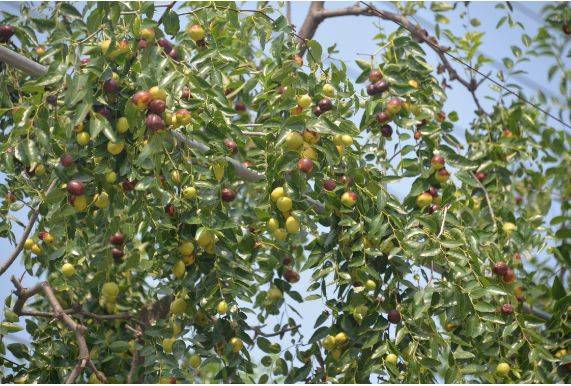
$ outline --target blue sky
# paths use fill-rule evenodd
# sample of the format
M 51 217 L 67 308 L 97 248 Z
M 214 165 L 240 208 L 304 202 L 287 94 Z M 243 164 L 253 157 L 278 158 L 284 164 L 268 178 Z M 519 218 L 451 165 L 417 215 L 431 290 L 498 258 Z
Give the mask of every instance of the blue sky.
M 357 17 L 351 16 L 325 20 L 320 26 L 314 38 L 325 48 L 337 43 L 336 58 L 346 61 L 351 69 L 350 75 L 355 78 L 360 71 L 355 63 L 355 59 L 368 59 L 363 54 L 369 54 L 378 50 L 372 37 L 379 31 L 375 24 L 381 25 L 389 32 L 396 28 L 392 23 L 371 17 Z M 496 23 L 506 11 L 494 9 L 496 2 L 477 2 L 470 5 L 470 17 L 479 19 L 482 24 L 478 29 L 487 33 L 481 50 L 501 64 L 501 58 L 508 55 L 511 45 L 521 46 L 520 38 L 522 31 L 518 29 L 511 29 L 505 25 L 496 31 Z M 460 137 L 473 118 L 474 104 L 472 98 L 464 87 L 456 83 L 451 83 L 452 89 L 448 91 L 448 101 L 445 112 L 457 111 L 461 120 L 456 123 L 456 134 Z M 546 72 L 552 61 L 542 58 L 533 58 L 521 68 L 531 74 L 525 79 L 515 79 L 524 89 L 527 95 L 534 95 L 538 84 L 546 91 L 551 90 L 557 94 L 557 84 L 548 83 Z M 537 2 L 528 2 L 524 4 L 514 3 L 514 18 L 525 24 L 525 32 L 532 37 L 541 25 L 540 10 L 544 4 Z M 302 331 L 307 339 L 312 335 L 314 321 L 322 310 L 321 303 L 317 301 L 298 304 L 289 298 L 289 303 L 296 307 L 306 320 Z M 20 275 L 24 272 L 20 264 L 15 264 L 3 276 L 0 282 L 0 299 L 5 299 L 12 289 L 8 279 L 12 274 Z M 299 28 L 303 22 L 309 6 L 308 2 L 294 2 L 292 6 L 292 23 Z M 434 15 L 429 11 L 421 11 L 417 21 L 432 34 L 434 21 Z M 493 102 L 484 98 L 484 95 L 498 95 L 489 88 L 490 82 L 484 82 L 478 93 L 485 109 L 490 110 Z M 0 261 L 4 261 L 13 248 L 6 240 L 0 240 Z M 453 18 L 449 25 L 453 32 L 463 35 L 462 21 Z M 326 8 L 347 7 L 355 2 L 326 2 Z M 298 291 L 303 293 L 308 283 L 308 274 L 304 274 L 300 283 L 296 285 Z M 375 6 L 395 12 L 394 6 L 387 2 L 374 2 Z M 424 49 L 429 53 L 428 60 L 435 68 L 438 63 L 436 56 L 429 48 Z M 13 12 L 13 5 L 0 1 L 0 10 L 8 10 Z M 393 188 L 393 192 L 401 196 L 406 194 L 408 186 L 399 189 Z M 34 284 L 38 279 L 25 277 L 24 284 Z M 483 72 L 496 71 L 495 67 L 490 65 L 484 68 Z M 554 127 L 561 129 L 561 125 L 552 120 L 550 122 Z M 460 65 L 453 63 L 461 74 L 462 69 Z M 16 227 L 17 237 L 21 232 L 21 227 Z M 253 8 L 253 3 L 247 3 L 244 7 Z M 25 220 L 25 211 L 18 214 Z M 464 9 L 462 3 L 457 6 Z M 446 45 L 444 38 L 441 43 Z

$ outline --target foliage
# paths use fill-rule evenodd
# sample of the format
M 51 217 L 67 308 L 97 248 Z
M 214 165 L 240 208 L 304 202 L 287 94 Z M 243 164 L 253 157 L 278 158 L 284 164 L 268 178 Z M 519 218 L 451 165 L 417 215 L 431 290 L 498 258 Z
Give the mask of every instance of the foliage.
M 347 64 L 323 61 L 324 51 L 317 41 L 310 40 L 304 66 L 299 63 L 297 42 L 286 19 L 261 2 L 256 11 L 242 11 L 232 3 L 194 3 L 184 7 L 159 9 L 151 2 L 93 2 L 80 9 L 69 3 L 43 4 L 34 9 L 23 6 L 25 18 L 6 15 L 2 24 L 15 23 L 18 51 L 50 67 L 47 75 L 34 79 L 3 65 L 0 86 L 1 171 L 6 175 L 0 193 L 7 197 L 0 212 L 0 234 L 14 242 L 14 211 L 40 204 L 40 219 L 31 238 L 38 249 L 26 249 L 21 257 L 27 273 L 39 280 L 45 275 L 65 311 L 84 324 L 92 363 L 113 382 L 126 382 L 134 363 L 135 379 L 145 382 L 184 381 L 266 382 L 271 381 L 401 382 L 471 381 L 568 382 L 571 357 L 560 351 L 569 347 L 569 251 L 570 133 L 549 125 L 542 114 L 523 101 L 500 94 L 491 114 L 480 114 L 460 138 L 459 114 L 445 113 L 446 90 L 435 76 L 423 46 L 404 29 L 380 33 L 378 62 L 356 61 L 363 73 L 353 83 L 347 76 Z M 31 338 L 31 346 L 2 342 L 1 348 L 23 364 L 5 362 L 4 380 L 62 383 L 76 364 L 79 350 L 75 334 L 50 318 L 38 316 L 19 320 Z M 149 130 L 144 112 L 134 106 L 132 95 L 155 86 L 166 92 L 165 130 Z M 524 57 L 558 47 L 549 37 L 562 32 L 552 20 L 538 38 L 522 37 L 523 44 L 536 52 L 513 51 L 508 70 Z M 475 55 L 481 35 L 454 37 L 444 28 L 440 33 L 451 36 L 458 55 L 485 64 Z M 385 93 L 369 97 L 362 86 L 375 68 L 391 86 Z M 324 311 L 316 321 L 304 320 L 295 307 L 301 302 L 313 302 Z M 513 268 L 518 279 L 510 284 L 491 272 L 493 264 L 503 261 Z M 299 221 L 302 231 L 269 232 L 267 220 L 276 219 L 282 229 L 290 216 Z M 269 195 L 281 186 L 294 205 L 282 213 Z M 312 110 L 326 95 L 325 84 L 333 86 L 332 109 L 317 116 Z M 451 180 L 439 183 L 433 156 L 443 156 Z M 389 111 L 393 137 L 384 136 L 376 114 Z M 439 205 L 419 209 L 417 197 L 433 187 L 439 191 L 429 199 Z M 51 311 L 48 301 L 38 295 L 23 310 Z M 195 41 L 183 25 L 202 25 L 207 37 Z M 431 4 L 439 23 L 445 22 L 449 3 Z M 85 193 L 75 196 L 68 192 L 71 180 L 83 181 Z M 157 34 L 143 49 L 139 37 L 145 27 Z M 314 158 L 310 174 L 298 170 L 299 158 Z M 6 311 L 1 335 L 18 330 Z M 402 200 L 388 189 L 393 184 L 410 187 Z M 493 371 L 501 361 L 512 367 L 505 378 Z M 298 97 L 309 93 L 313 106 L 300 110 Z M 311 278 L 308 288 L 291 277 L 299 271 Z M 560 203 L 559 214 L 548 220 L 554 195 Z M 292 131 L 304 135 L 304 145 L 292 146 Z M 220 200 L 224 188 L 236 191 L 236 200 Z M 190 121 L 181 123 L 182 115 L 171 117 L 182 108 L 190 111 Z M 341 195 L 350 191 L 358 195 L 353 207 Z M 160 38 L 176 41 L 171 56 Z M 116 155 L 109 153 L 109 143 L 125 145 Z M 397 310 L 403 320 L 391 324 L 388 314 Z M 530 311 L 529 305 L 550 312 L 546 318 Z M 109 238 L 120 231 L 126 241 L 113 244 Z M 154 319 L 140 311 L 148 305 L 156 312 Z M 60 159 L 68 153 L 74 161 L 65 168 Z M 6 299 L 6 309 L 15 307 L 16 294 Z M 337 181 L 332 191 L 322 188 L 329 179 Z M 261 360 L 251 355 L 254 346 L 264 353 Z M 79 379 L 95 381 L 88 368 Z M 514 305 L 514 313 L 500 311 L 504 304 Z M 104 90 L 116 80 L 119 92 Z M 104 283 L 117 283 L 117 295 Z M 117 124 L 125 116 L 129 130 Z M 44 194 L 53 179 L 57 188 Z M 566 79 L 560 91 L 568 98 Z M 238 144 L 233 153 L 228 139 Z M 393 365 L 387 354 L 398 357 Z M 89 134 L 84 145 L 81 132 Z M 62 269 L 69 262 L 75 270 Z

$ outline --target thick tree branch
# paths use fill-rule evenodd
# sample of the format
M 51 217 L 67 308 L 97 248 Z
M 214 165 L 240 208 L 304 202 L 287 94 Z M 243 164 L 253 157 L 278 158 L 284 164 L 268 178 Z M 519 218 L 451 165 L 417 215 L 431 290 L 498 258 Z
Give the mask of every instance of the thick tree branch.
M 40 204 L 38 204 L 36 208 L 32 210 L 32 213 L 29 220 L 28 224 L 25 229 L 15 249 L 4 264 L 0 268 L 0 276 L 5 273 L 14 262 L 24 248 L 24 245 L 30 234 L 39 216 L 39 210 Z M 54 179 L 49 186 L 45 193 L 47 196 L 56 185 L 56 180 Z

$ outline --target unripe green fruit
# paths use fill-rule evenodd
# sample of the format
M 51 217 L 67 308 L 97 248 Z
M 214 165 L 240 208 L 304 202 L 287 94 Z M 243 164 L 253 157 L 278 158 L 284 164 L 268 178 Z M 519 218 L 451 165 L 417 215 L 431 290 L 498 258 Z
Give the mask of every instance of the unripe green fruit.
M 195 369 L 199 367 L 201 363 L 201 359 L 199 355 L 195 354 L 190 357 L 189 362 L 190 366 Z
M 183 277 L 185 275 L 186 271 L 186 267 L 185 263 L 181 260 L 178 260 L 173 267 L 173 274 L 175 278 L 179 279 Z
M 243 347 L 243 342 L 240 338 L 234 337 L 230 339 L 230 343 L 232 346 L 232 351 L 236 353 L 240 351 Z
M 329 335 L 325 337 L 323 341 L 323 347 L 327 350 L 332 350 L 335 348 L 336 342 L 335 337 L 331 335 Z
M 324 95 L 328 97 L 332 97 L 335 95 L 335 91 L 334 87 L 330 84 L 325 84 L 322 90 Z
M 86 146 L 89 142 L 90 141 L 90 137 L 89 133 L 85 132 L 81 132 L 76 135 L 76 140 L 78 144 L 82 146 Z
M 502 362 L 498 364 L 495 370 L 496 374 L 501 377 L 505 377 L 509 374 L 510 370 L 510 366 L 506 362 Z
M 185 241 L 181 243 L 178 248 L 179 253 L 184 256 L 192 254 L 194 250 L 194 246 L 192 242 L 188 241 Z
M 118 285 L 116 283 L 112 282 L 108 282 L 103 284 L 101 293 L 105 298 L 110 300 L 112 299 L 116 299 L 118 295 L 120 290 Z
M 365 282 L 365 288 L 369 291 L 374 291 L 376 288 L 376 284 L 373 280 L 369 279 Z
M 126 117 L 120 117 L 117 121 L 116 126 L 117 132 L 122 134 L 128 131 L 129 129 L 129 125 L 128 121 Z
M 389 353 L 385 358 L 385 362 L 388 363 L 392 363 L 390 364 L 396 365 L 397 363 L 397 359 L 398 359 L 396 355 L 392 353 Z
M 504 222 L 502 226 L 503 231 L 508 235 L 509 235 L 514 231 L 517 229 L 516 225 L 510 222 Z
M 184 313 L 187 307 L 187 305 L 186 301 L 182 298 L 176 298 L 170 305 L 170 310 L 171 314 L 175 315 L 179 315 Z
M 66 277 L 70 277 L 74 275 L 76 271 L 73 265 L 69 263 L 66 263 L 62 265 L 61 270 L 62 274 Z
M 106 182 L 111 184 L 115 182 L 117 178 L 117 176 L 115 172 L 111 171 L 106 174 L 105 177 Z
M 219 302 L 217 306 L 217 312 L 222 315 L 226 314 L 228 310 L 228 305 L 226 301 L 223 300 Z
M 285 145 L 288 150 L 293 151 L 300 149 L 303 145 L 304 141 L 303 142 L 303 137 L 300 133 L 296 132 L 291 132 L 286 135 L 285 140 Z
M 176 338 L 164 338 L 162 344 L 164 352 L 168 353 L 172 353 L 172 349 L 173 345 L 176 340 Z
M 279 222 L 278 220 L 274 218 L 270 218 L 267 223 L 268 230 L 271 232 L 272 232 L 278 229 L 279 227 Z
M 348 342 L 348 338 L 347 334 L 343 332 L 339 332 L 335 337 L 335 342 L 336 346 L 342 346 Z
M 286 230 L 282 228 L 279 228 L 273 231 L 273 235 L 276 239 L 280 241 L 284 241 L 287 237 L 287 232 Z
M 292 204 L 293 206 L 292 200 L 288 197 L 281 197 L 277 200 L 276 204 L 278 208 L 281 212 L 289 212 L 292 208 Z
M 282 299 L 283 297 L 282 291 L 280 290 L 276 287 L 273 287 L 269 289 L 267 293 L 267 298 L 270 302 L 274 303 Z
M 289 216 L 286 221 L 286 229 L 288 233 L 290 233 L 294 234 L 299 232 L 300 230 L 300 224 L 298 220 L 294 217 L 293 216 Z
M 187 199 L 192 199 L 196 197 L 197 195 L 197 191 L 195 187 L 185 187 L 182 193 L 184 198 Z
M 303 108 L 307 108 L 311 105 L 312 101 L 312 97 L 307 94 L 305 94 L 297 98 L 298 105 Z
M 272 190 L 270 197 L 273 202 L 277 202 L 279 198 L 284 197 L 286 196 L 285 191 L 283 187 L 276 187 L 276 188 Z

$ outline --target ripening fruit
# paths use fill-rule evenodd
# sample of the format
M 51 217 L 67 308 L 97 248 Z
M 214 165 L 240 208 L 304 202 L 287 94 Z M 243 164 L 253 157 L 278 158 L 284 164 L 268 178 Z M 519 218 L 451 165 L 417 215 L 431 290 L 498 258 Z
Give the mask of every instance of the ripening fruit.
M 142 111 L 146 109 L 148 105 L 153 98 L 152 94 L 148 91 L 138 91 L 132 96 L 131 100 L 132 102 L 138 110 Z
M 281 212 L 289 212 L 292 208 L 292 204 L 293 206 L 292 200 L 288 197 L 281 197 L 277 199 L 276 204 L 278 208 Z
M 185 126 L 189 124 L 191 121 L 191 115 L 189 111 L 185 109 L 180 109 L 175 112 L 176 120 L 177 125 L 181 126 Z
M 282 291 L 276 287 L 272 287 L 268 290 L 267 294 L 267 298 L 270 302 L 274 303 L 282 299 L 283 297 Z
M 334 349 L 336 344 L 336 342 L 335 337 L 331 335 L 327 335 L 323 340 L 323 342 L 322 343 L 324 348 L 329 351 Z
M 277 202 L 279 198 L 284 197 L 286 196 L 285 191 L 283 187 L 277 187 L 273 189 L 271 193 L 271 199 L 273 202 Z
M 303 137 L 300 133 L 296 132 L 289 132 L 285 137 L 285 145 L 288 150 L 293 151 L 299 150 L 303 145 L 304 142 Z
M 67 185 L 67 190 L 71 195 L 78 196 L 83 195 L 85 190 L 85 186 L 83 182 L 79 180 L 71 180 Z
M 76 211 L 80 212 L 84 211 L 87 207 L 88 204 L 87 199 L 85 195 L 81 195 L 79 196 L 75 196 L 73 201 L 73 205 Z
M 89 142 L 90 141 L 90 137 L 89 133 L 85 132 L 81 132 L 76 135 L 76 140 L 78 144 L 82 146 L 86 146 Z
M 299 232 L 300 230 L 300 223 L 295 217 L 291 216 L 289 216 L 286 220 L 285 226 L 288 233 L 290 233 L 294 234 Z
M 368 77 L 370 82 L 373 83 L 380 81 L 383 77 L 382 72 L 379 70 L 371 70 L 370 74 L 369 72 L 369 77 Z
M 194 246 L 192 242 L 190 241 L 185 241 L 181 243 L 178 248 L 179 253 L 184 256 L 192 254 L 194 251 Z
M 234 337 L 230 339 L 230 343 L 232 346 L 232 351 L 236 353 L 242 350 L 243 346 L 243 342 L 240 338 Z
M 510 222 L 505 222 L 504 224 L 503 222 L 502 228 L 503 230 L 508 236 L 516 230 L 516 225 Z
M 444 167 L 445 163 L 445 158 L 440 155 L 434 155 L 432 159 L 431 160 L 431 165 L 435 168 L 433 169 L 439 170 Z
M 107 208 L 109 205 L 109 198 L 108 193 L 104 191 L 100 193 L 95 195 L 93 201 L 95 206 L 101 209 Z
M 217 305 L 217 312 L 222 315 L 226 314 L 228 311 L 228 305 L 226 301 L 222 300 Z
M 27 250 L 31 250 L 34 244 L 35 244 L 33 240 L 31 239 L 26 239 L 25 243 L 24 244 L 24 249 Z
M 195 187 L 191 186 L 189 187 L 185 187 L 182 192 L 184 198 L 187 199 L 192 199 L 196 197 L 197 195 L 197 191 Z
M 398 114 L 401 110 L 403 103 L 399 98 L 391 98 L 387 103 L 386 111 L 387 111 L 389 115 L 393 115 Z
M 424 192 L 417 196 L 416 202 L 418 207 L 423 208 L 427 207 L 428 206 L 432 203 L 433 198 L 431 194 L 427 192 Z
M 182 298 L 177 298 L 171 302 L 170 307 L 170 313 L 174 315 L 179 315 L 184 313 L 187 307 L 187 305 L 186 301 Z
M 391 363 L 391 364 L 396 366 L 397 362 L 398 359 L 396 355 L 392 353 L 389 353 L 385 358 L 385 362 L 387 363 Z
M 189 254 L 191 255 L 186 255 L 182 257 L 182 259 L 186 266 L 193 265 L 196 259 L 196 258 L 195 254 Z
M 495 370 L 496 374 L 501 377 L 505 377 L 509 374 L 510 368 L 509 364 L 506 363 L 506 362 L 502 362 L 498 364 Z
M 435 177 L 437 181 L 441 184 L 443 184 L 447 182 L 450 176 L 449 172 L 443 167 L 441 169 L 436 172 Z
M 501 261 L 494 264 L 492 270 L 493 273 L 499 276 L 503 276 L 507 273 L 509 268 L 506 262 Z
M 112 282 L 107 282 L 103 284 L 101 292 L 104 297 L 109 300 L 113 300 L 116 299 L 119 294 L 119 287 L 116 283 Z
M 336 336 L 335 334 L 335 342 L 336 346 L 342 346 L 348 342 L 348 338 L 347 334 L 343 332 L 339 332 Z
M 153 28 L 149 27 L 145 28 L 142 28 L 139 32 L 139 38 L 142 39 L 143 39 L 149 42 L 153 42 L 155 38 L 155 31 Z
M 267 223 L 268 230 L 271 232 L 272 232 L 278 229 L 279 227 L 279 222 L 278 220 L 274 218 L 270 218 Z
M 287 232 L 286 230 L 282 228 L 278 228 L 273 231 L 273 235 L 277 240 L 282 241 L 286 240 L 287 236 Z
M 310 106 L 312 102 L 312 98 L 308 94 L 304 94 L 304 95 L 298 97 L 297 100 L 299 106 L 304 109 L 309 107 Z
M 62 265 L 61 270 L 62 274 L 66 277 L 70 277 L 74 275 L 76 271 L 74 266 L 73 265 L 69 263 L 66 263 Z
M 201 25 L 195 24 L 190 26 L 187 30 L 192 40 L 196 42 L 203 39 L 205 36 L 205 32 Z
M 172 349 L 173 345 L 176 340 L 176 338 L 164 338 L 162 344 L 164 352 L 168 353 L 172 353 Z
M 320 139 L 320 134 L 314 131 L 309 130 L 305 129 L 302 134 L 303 140 L 304 141 L 309 144 L 313 145 L 318 143 Z
M 117 178 L 117 174 L 115 172 L 111 171 L 107 173 L 106 172 L 105 178 L 106 182 L 111 184 L 115 182 L 116 182 Z
M 335 95 L 335 91 L 334 87 L 330 84 L 325 84 L 322 89 L 324 95 L 328 97 L 332 97 Z
M 186 266 L 185 264 L 181 259 L 174 264 L 172 272 L 174 277 L 178 279 L 183 278 L 186 272 Z
M 116 155 L 120 154 L 123 150 L 125 145 L 124 142 L 119 142 L 115 143 L 110 141 L 107 144 L 107 150 L 110 154 L 115 155 Z
M 195 369 L 199 367 L 201 363 L 201 359 L 199 355 L 195 354 L 193 354 L 189 359 L 189 363 L 191 367 Z
M 349 191 L 350 192 L 344 192 L 341 197 L 341 200 L 342 204 L 348 207 L 353 207 L 355 204 L 358 198 L 357 194 L 353 192 Z

